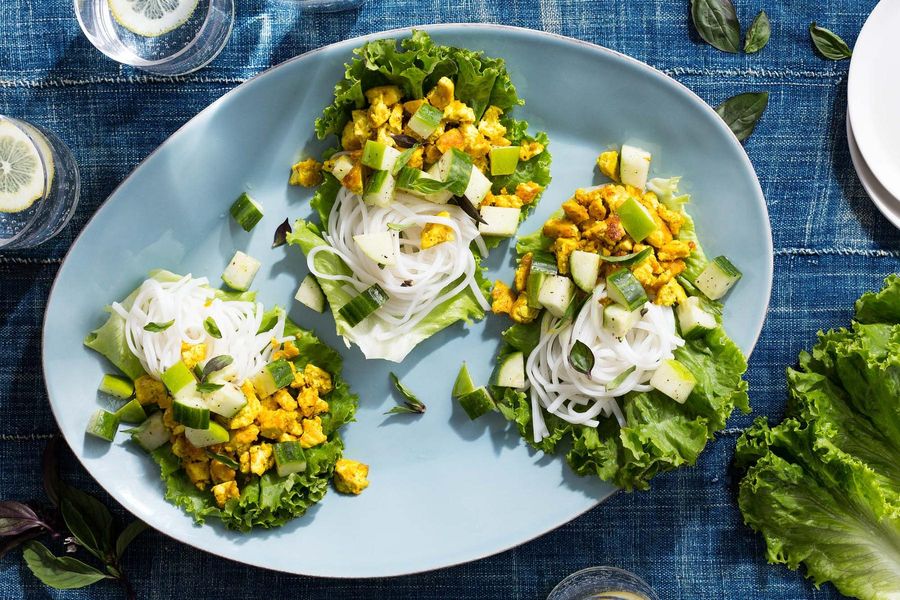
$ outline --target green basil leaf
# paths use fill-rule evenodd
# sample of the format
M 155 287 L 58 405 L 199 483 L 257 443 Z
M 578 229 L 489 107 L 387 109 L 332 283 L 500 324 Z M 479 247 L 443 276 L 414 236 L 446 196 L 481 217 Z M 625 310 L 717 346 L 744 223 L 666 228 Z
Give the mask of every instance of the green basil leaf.
M 31 541 L 26 544 L 23 553 L 23 557 L 29 569 L 44 584 L 56 589 L 75 589 L 85 587 L 110 577 L 97 569 L 71 557 L 58 557 L 52 554 L 42 543 Z
M 137 536 L 149 527 L 142 520 L 135 520 L 125 527 L 119 535 L 116 542 L 116 556 L 120 559 L 129 545 Z
M 398 414 L 420 414 L 423 412 L 410 407 L 406 405 L 399 405 L 392 408 L 384 413 L 385 415 Z
M 553 331 L 560 331 L 578 314 L 590 296 L 579 289 L 577 289 L 574 296 L 568 305 L 563 315 Z
M 577 340 L 570 351 L 569 360 L 573 367 L 578 371 L 585 374 L 589 374 L 593 368 L 595 363 L 595 356 L 592 350 L 586 344 L 579 340 Z
M 215 321 L 212 317 L 208 317 L 204 322 L 204 328 L 208 334 L 212 337 L 216 339 L 222 339 L 222 334 Z
M 714 109 L 730 128 L 739 141 L 743 141 L 752 134 L 757 122 L 767 107 L 768 99 L 768 92 L 751 92 L 737 95 L 725 101 Z
M 816 22 L 812 22 L 809 27 L 809 31 L 811 39 L 815 47 L 822 56 L 827 59 L 836 61 L 852 57 L 852 52 L 844 40 L 835 33 L 828 29 L 818 26 Z
M 691 0 L 691 14 L 694 25 L 703 40 L 720 50 L 731 53 L 737 53 L 740 48 L 740 25 L 733 5 L 731 0 Z
M 210 360 L 206 362 L 201 373 L 200 379 L 202 383 L 212 374 L 221 370 L 233 363 L 233 357 L 229 355 L 220 355 L 210 359 Z
M 635 366 L 631 366 L 617 376 L 606 386 L 606 390 L 610 391 L 615 389 L 620 386 L 631 373 L 635 371 L 636 367 Z
M 196 385 L 196 391 L 202 394 L 215 392 L 225 386 L 221 384 L 207 382 L 203 382 Z
M 239 468 L 239 463 L 230 457 L 226 455 L 207 450 L 207 455 L 223 464 L 227 467 L 235 470 Z
M 392 372 L 389 375 L 395 387 L 404 398 L 406 407 L 396 407 L 385 414 L 399 413 L 403 412 L 416 413 L 420 414 L 426 412 L 426 405 L 406 386 L 401 382 L 396 374 Z M 404 410 L 395 410 L 401 408 Z
M 652 248 L 647 247 L 637 253 L 633 253 L 621 256 L 606 256 L 600 255 L 601 260 L 607 262 L 621 265 L 622 266 L 629 266 L 633 264 L 636 264 L 642 261 L 652 254 Z
M 9 552 L 30 540 L 40 536 L 44 533 L 43 530 L 37 529 L 32 529 L 15 536 L 0 538 L 0 560 Z
M 61 508 L 62 515 L 68 529 L 79 542 L 84 547 L 102 561 L 106 562 L 113 552 L 113 517 L 109 510 L 97 499 L 91 495 L 70 486 L 66 486 L 62 496 Z
M 746 35 L 744 49 L 745 53 L 755 53 L 760 51 L 768 43 L 771 33 L 771 25 L 768 17 L 764 10 L 761 10 L 754 19 L 749 28 Z
M 444 182 L 428 177 L 422 177 L 422 171 L 418 169 L 408 167 L 404 167 L 399 170 L 397 182 L 397 187 L 425 194 L 429 194 L 448 189 L 452 184 L 449 182 Z
M 391 171 L 391 175 L 396 177 L 400 170 L 406 166 L 411 159 L 413 154 L 420 144 L 416 143 L 413 146 L 406 149 L 399 155 Z
M 257 334 L 263 333 L 269 331 L 274 328 L 277 323 L 280 312 L 276 310 L 271 310 L 264 314 L 264 317 L 257 332 Z
M 143 328 L 146 331 L 154 333 L 162 332 L 168 329 L 174 324 L 174 320 L 162 323 L 151 322 L 146 324 Z

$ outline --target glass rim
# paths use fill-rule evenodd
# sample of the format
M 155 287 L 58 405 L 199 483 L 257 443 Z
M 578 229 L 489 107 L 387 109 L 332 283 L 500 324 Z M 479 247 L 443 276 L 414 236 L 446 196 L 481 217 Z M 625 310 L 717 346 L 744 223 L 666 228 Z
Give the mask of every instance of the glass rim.
M 633 580 L 633 583 L 646 588 L 650 593 L 649 600 L 660 600 L 652 588 L 645 580 L 634 573 L 618 567 L 613 566 L 593 565 L 595 566 L 586 567 L 569 574 L 557 583 L 548 595 L 547 600 L 553 600 L 555 594 L 563 590 L 568 584 L 589 574 L 597 572 L 604 572 L 625 577 Z M 641 593 L 646 593 L 642 590 Z
M 0 122 L 4 121 L 9 123 L 24 135 L 27 139 L 28 143 L 40 159 L 44 182 L 43 186 L 44 190 L 41 199 L 45 199 L 49 193 L 52 182 L 51 175 L 51 170 L 48 168 L 46 152 L 52 150 L 48 141 L 42 146 L 35 138 L 35 133 L 40 133 L 38 126 L 34 125 L 22 120 L 0 113 Z M 34 131 L 28 131 L 33 128 Z
M 204 3 L 208 9 L 203 22 L 194 36 L 187 44 L 171 54 L 154 60 L 144 59 L 128 49 L 129 58 L 126 62 L 119 56 L 114 56 L 102 48 L 102 42 L 86 25 L 82 17 L 80 6 L 87 2 L 94 2 L 98 0 L 73 0 L 73 4 L 77 21 L 82 32 L 88 39 L 94 48 L 115 62 L 150 71 L 154 67 L 164 66 L 176 60 L 193 48 L 197 46 L 201 37 L 211 25 L 213 11 L 209 10 L 217 0 L 202 0 L 198 1 L 197 9 Z M 228 31 L 225 37 L 226 44 L 233 28 L 235 9 L 234 0 L 223 0 L 230 5 Z M 218 55 L 217 51 L 210 59 L 198 66 L 174 76 L 186 75 L 204 67 Z

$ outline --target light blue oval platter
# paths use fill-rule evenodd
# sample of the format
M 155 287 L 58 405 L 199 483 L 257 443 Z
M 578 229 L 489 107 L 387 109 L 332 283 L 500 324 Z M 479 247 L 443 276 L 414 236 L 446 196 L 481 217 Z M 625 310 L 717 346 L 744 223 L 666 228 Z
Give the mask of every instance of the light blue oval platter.
M 307 268 L 300 251 L 290 247 L 271 249 L 273 232 L 282 220 L 309 216 L 311 191 L 287 186 L 290 165 L 299 157 L 317 153 L 329 145 L 313 139 L 313 121 L 328 103 L 353 49 L 371 38 L 405 36 L 409 31 L 394 31 L 342 42 L 298 57 L 238 87 L 201 112 L 141 164 L 107 200 L 77 239 L 59 272 L 48 303 L 44 328 L 43 365 L 51 407 L 68 443 L 91 474 L 123 506 L 157 530 L 203 550 L 252 565 L 294 573 L 340 577 L 390 576 L 439 568 L 487 556 L 522 543 L 561 525 L 606 499 L 615 489 L 599 480 L 574 476 L 562 458 L 536 454 L 495 414 L 471 423 L 450 397 L 452 382 L 463 358 L 468 362 L 476 381 L 487 382 L 504 320 L 493 316 L 466 328 L 459 323 L 419 345 L 402 365 L 364 359 L 356 348 L 347 349 L 335 334 L 331 314 L 317 315 L 291 299 Z M 371 487 L 357 498 L 330 493 L 308 514 L 279 529 L 239 535 L 212 523 L 202 527 L 164 500 L 157 466 L 122 435 L 111 446 L 84 437 L 86 419 L 98 407 L 97 384 L 110 366 L 82 345 L 83 336 L 101 323 L 103 306 L 126 295 L 155 267 L 216 280 L 237 248 L 263 260 L 255 285 L 261 302 L 289 307 L 291 317 L 343 353 L 346 377 L 362 399 L 357 421 L 344 429 L 347 456 L 371 464 Z M 554 178 L 539 207 L 519 231 L 533 232 L 575 189 L 596 183 L 594 160 L 601 149 L 628 141 L 653 152 L 652 176 L 680 175 L 707 254 L 727 254 L 745 273 L 726 301 L 726 329 L 749 354 L 764 322 L 772 281 L 772 240 L 764 198 L 750 162 L 732 133 L 706 104 L 682 85 L 640 62 L 598 46 L 530 30 L 486 25 L 425 26 L 437 42 L 475 49 L 504 58 L 525 105 L 516 114 L 550 135 Z M 421 417 L 383 415 L 395 402 L 387 376 L 392 369 L 426 401 L 429 410 Z M 265 217 L 249 235 L 238 228 L 227 214 L 231 202 L 246 189 L 265 206 Z M 508 242 L 495 250 L 488 262 L 491 277 L 511 280 L 513 251 Z

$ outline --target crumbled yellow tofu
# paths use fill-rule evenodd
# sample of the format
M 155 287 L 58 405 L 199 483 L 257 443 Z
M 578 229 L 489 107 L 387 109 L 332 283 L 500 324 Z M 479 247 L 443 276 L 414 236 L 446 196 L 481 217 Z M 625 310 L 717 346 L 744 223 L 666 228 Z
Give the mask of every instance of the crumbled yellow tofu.
M 449 122 L 458 123 L 473 123 L 475 120 L 474 110 L 465 104 L 457 100 L 454 100 L 447 105 L 444 109 L 443 119 Z
M 492 302 L 492 312 L 495 314 L 509 314 L 516 300 L 516 296 L 510 288 L 503 281 L 497 280 L 491 292 Z
M 321 173 L 323 165 L 312 158 L 298 162 L 291 167 L 291 172 L 289 184 L 294 186 L 313 187 L 319 185 L 322 181 L 322 177 Z
M 223 509 L 226 503 L 229 499 L 236 499 L 240 497 L 240 492 L 237 483 L 232 480 L 228 480 L 212 487 L 211 490 L 215 498 L 217 505 Z
M 161 404 L 166 402 L 167 394 L 165 387 L 162 382 L 155 379 L 148 375 L 142 375 L 134 381 L 135 393 L 137 399 L 141 405 L 156 404 Z
M 530 182 L 520 183 L 516 186 L 515 195 L 521 199 L 524 204 L 531 204 L 544 188 L 535 182 L 529 181 Z
M 542 234 L 552 239 L 561 238 L 572 238 L 576 239 L 580 237 L 580 233 L 576 224 L 566 219 L 549 219 L 544 225 L 542 229 Z
M 407 165 L 412 168 L 423 168 L 423 163 L 424 149 L 420 146 L 413 150 Z
M 370 88 L 364 92 L 369 104 L 382 103 L 388 105 L 392 105 L 398 103 L 402 98 L 402 91 L 398 86 L 392 85 L 384 85 Z
M 531 267 L 533 260 L 533 253 L 529 252 L 521 257 L 515 272 L 514 283 L 515 289 L 521 292 L 526 290 L 527 279 L 530 273 Z
M 363 171 L 361 163 L 356 163 L 341 181 L 342 185 L 351 191 L 359 195 L 363 194 Z
M 569 273 L 569 260 L 570 256 L 574 250 L 578 249 L 578 241 L 573 238 L 568 238 L 560 237 L 555 240 L 551 247 L 551 251 L 556 255 L 557 261 L 557 267 L 559 272 L 564 275 Z
M 281 389 L 276 391 L 273 397 L 277 404 L 277 406 L 285 410 L 292 411 L 297 409 L 297 402 L 286 389 Z
M 210 465 L 210 472 L 212 479 L 215 483 L 220 483 L 234 480 L 236 476 L 236 471 L 217 460 L 211 460 Z
M 449 149 L 454 148 L 461 150 L 465 149 L 466 143 L 463 134 L 458 128 L 445 131 L 435 142 L 435 147 L 442 153 L 447 152 Z
M 676 280 L 672 279 L 660 288 L 654 301 L 655 304 L 666 306 L 671 306 L 685 301 L 687 297 L 685 292 L 681 285 Z
M 304 387 L 298 395 L 297 400 L 297 410 L 305 417 L 310 418 L 329 410 L 328 403 L 320 399 L 319 394 L 317 389 L 313 387 Z
M 190 443 L 184 436 L 179 434 L 174 436 L 171 447 L 172 453 L 180 458 L 191 461 L 200 462 L 208 462 L 209 460 L 204 449 L 197 448 Z
M 567 219 L 568 219 L 577 225 L 589 219 L 588 210 L 576 201 L 574 200 L 569 200 L 562 203 L 562 208 Z
M 247 403 L 229 422 L 228 429 L 239 429 L 252 424 L 256 418 L 261 408 L 261 404 L 256 394 L 252 384 L 248 381 L 244 381 L 240 388 L 244 394 Z
M 411 115 L 415 114 L 422 105 L 423 104 L 427 103 L 427 99 L 415 99 L 403 103 L 403 109 L 407 114 Z
M 680 258 L 685 258 L 689 256 L 693 250 L 694 242 L 674 239 L 662 245 L 658 250 L 657 255 L 658 260 L 665 261 L 671 261 Z
M 283 343 L 280 348 L 273 353 L 272 360 L 287 359 L 289 360 L 296 357 L 300 354 L 299 350 L 293 342 L 289 340 Z
M 544 151 L 544 145 L 536 141 L 522 143 L 520 147 L 519 157 L 521 161 L 526 161 L 540 154 Z
M 597 160 L 597 164 L 601 173 L 605 176 L 616 182 L 619 181 L 618 169 L 619 163 L 619 153 L 616 151 L 608 151 L 600 154 Z
M 450 226 L 443 224 L 430 222 L 423 227 L 421 235 L 421 245 L 423 250 L 427 249 L 448 241 L 453 241 L 455 237 L 453 230 Z M 439 217 L 449 218 L 450 214 L 446 211 L 442 211 L 436 214 Z
M 265 410 L 261 410 L 257 418 L 259 423 L 260 435 L 270 439 L 277 439 L 284 433 L 298 434 L 303 432 L 299 428 L 297 420 L 298 416 L 296 412 L 281 409 L 273 410 Z
M 505 134 L 507 130 L 500 122 L 500 116 L 504 113 L 501 109 L 492 105 L 486 109 L 478 126 L 479 132 L 493 144 L 498 145 L 508 145 L 508 141 L 504 139 Z M 506 144 L 497 143 L 502 139 Z
M 193 345 L 182 342 L 181 345 L 181 354 L 182 360 L 188 369 L 192 369 L 205 359 L 207 347 L 205 343 Z
M 310 448 L 318 445 L 326 441 L 327 437 L 324 433 L 322 427 L 322 422 L 320 417 L 317 416 L 311 419 L 307 418 L 302 420 L 302 435 L 299 440 L 302 448 Z
M 332 391 L 333 387 L 332 377 L 328 372 L 309 362 L 305 367 L 303 373 L 305 378 L 306 384 L 317 389 L 320 395 L 324 395 Z
M 174 418 L 173 408 L 170 406 L 163 410 L 163 420 L 164 426 L 168 429 L 172 436 L 176 436 L 184 432 L 184 426 L 175 421 Z
M 191 462 L 184 462 L 183 465 L 185 472 L 192 483 L 201 490 L 205 489 L 206 485 L 209 481 L 210 477 L 209 462 L 189 461 Z
M 336 490 L 342 493 L 359 495 L 369 484 L 367 478 L 369 469 L 368 465 L 353 460 L 341 458 L 336 462 L 335 466 L 333 479 Z
M 225 448 L 230 451 L 237 453 L 242 453 L 252 444 L 258 439 L 260 431 L 256 424 L 252 423 L 242 428 L 230 431 L 230 440 L 225 444 Z
M 252 473 L 261 476 L 274 465 L 273 445 L 266 443 L 260 444 L 249 447 L 249 468 Z
M 500 194 L 495 195 L 491 194 L 488 200 L 487 198 L 481 203 L 484 205 L 491 205 L 504 208 L 521 208 L 525 203 L 518 195 Z
M 435 107 L 442 110 L 454 100 L 454 85 L 453 81 L 446 77 L 441 77 L 432 91 L 427 94 L 427 100 Z
M 532 321 L 538 316 L 540 309 L 536 309 L 527 305 L 527 294 L 524 292 L 520 292 L 511 309 L 509 314 L 513 321 L 520 323 L 528 323 Z
M 346 125 L 342 133 L 342 147 L 346 150 L 358 150 L 362 148 L 371 135 L 371 127 L 367 110 L 354 110 L 351 114 L 351 118 Z

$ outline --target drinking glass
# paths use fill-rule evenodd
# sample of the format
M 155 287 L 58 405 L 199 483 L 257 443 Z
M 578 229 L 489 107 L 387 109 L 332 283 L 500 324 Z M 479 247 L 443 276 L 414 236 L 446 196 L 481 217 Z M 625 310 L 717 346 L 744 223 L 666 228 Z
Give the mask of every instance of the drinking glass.
M 551 592 L 547 600 L 660 600 L 647 583 L 634 574 L 624 570 L 613 567 L 591 567 L 576 572 L 563 579 Z
M 0 249 L 21 249 L 35 246 L 49 239 L 61 231 L 74 214 L 80 195 L 80 178 L 78 168 L 70 151 L 57 136 L 43 128 L 0 114 L 0 199 L 22 202 L 15 212 L 0 212 Z
M 169 76 L 183 75 L 204 67 L 220 53 L 230 37 L 234 20 L 234 0 L 177 0 L 173 3 L 162 0 L 115 0 L 119 10 L 128 15 L 142 15 L 147 18 L 127 21 L 117 17 L 110 8 L 111 0 L 74 0 L 76 16 L 82 30 L 93 45 L 105 55 L 120 63 L 130 65 L 156 75 Z M 182 23 L 170 23 L 171 30 L 160 25 L 161 29 L 154 30 L 154 24 L 164 23 L 166 18 L 164 8 L 183 5 L 192 6 L 192 2 L 197 3 Z M 122 26 L 125 21 L 129 26 Z
M 362 4 L 364 0 L 293 0 L 304 10 L 323 12 L 335 12 L 357 8 Z

